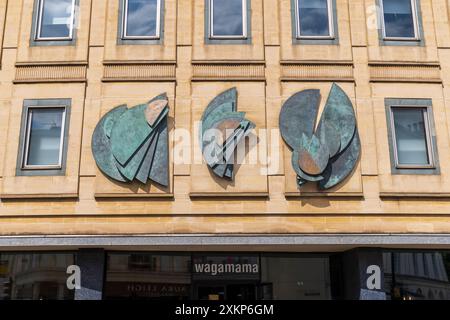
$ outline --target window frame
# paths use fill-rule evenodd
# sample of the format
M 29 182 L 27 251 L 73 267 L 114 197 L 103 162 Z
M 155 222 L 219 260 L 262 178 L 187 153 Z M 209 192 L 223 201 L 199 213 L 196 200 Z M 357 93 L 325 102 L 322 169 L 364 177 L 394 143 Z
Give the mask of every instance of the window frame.
M 416 0 L 408 0 L 410 1 L 413 19 L 414 31 L 415 36 L 413 37 L 390 37 L 386 36 L 385 20 L 384 15 L 384 1 L 386 0 L 379 0 L 379 4 L 381 13 L 381 32 L 382 40 L 387 41 L 420 41 L 421 37 L 419 27 L 419 16 L 418 11 L 417 4 Z
M 214 0 L 208 0 L 209 9 L 208 26 L 209 26 L 208 31 L 208 40 L 246 40 L 249 38 L 248 31 L 249 24 L 248 17 L 248 8 L 249 10 L 248 0 L 241 0 L 242 6 L 242 22 L 243 35 L 223 35 L 219 36 L 214 34 Z
M 62 105 L 57 105 L 53 106 L 35 106 L 27 108 L 26 120 L 25 137 L 23 140 L 22 149 L 22 161 L 21 170 L 37 170 L 58 169 L 62 169 L 62 161 L 64 144 L 65 128 L 66 127 L 65 120 L 67 112 L 66 106 Z M 31 128 L 32 124 L 33 116 L 33 110 L 38 110 L 41 109 L 63 109 L 63 113 L 61 122 L 62 126 L 60 136 L 59 157 L 57 165 L 31 165 L 27 164 L 28 160 L 30 145 Z
M 20 132 L 16 170 L 16 176 L 61 176 L 65 175 L 66 169 L 69 140 L 70 119 L 71 107 L 72 102 L 70 98 L 66 99 L 28 99 L 24 100 L 22 111 L 22 115 Z M 63 113 L 61 133 L 59 163 L 56 165 L 28 165 L 27 160 L 29 152 L 29 144 L 30 138 L 32 117 L 29 116 L 30 110 L 37 109 L 57 109 L 59 108 L 64 109 Z
M 156 29 L 155 36 L 129 36 L 125 33 L 127 33 L 128 7 L 129 0 L 123 0 L 122 14 L 121 21 L 121 40 L 161 40 L 161 28 L 162 0 L 157 0 L 157 12 Z
M 299 0 L 294 0 L 295 20 L 295 38 L 298 40 L 331 40 L 335 39 L 334 16 L 334 9 L 333 0 L 326 0 L 327 2 L 328 19 L 329 35 L 325 36 L 302 36 L 301 33 L 300 25 L 299 4 Z
M 72 10 L 70 19 L 71 19 L 70 29 L 70 33 L 68 37 L 41 37 L 42 25 L 42 21 L 44 5 L 45 0 L 38 0 L 37 11 L 37 16 L 35 20 L 34 35 L 33 39 L 38 42 L 45 41 L 70 41 L 74 40 L 75 13 L 75 9 L 77 0 L 72 0 Z
M 435 169 L 434 149 L 431 137 L 431 133 L 430 129 L 431 127 L 429 113 L 429 106 L 422 106 L 394 105 L 389 106 L 390 117 L 390 121 L 391 133 L 393 148 L 394 164 L 397 169 Z M 425 127 L 425 138 L 428 158 L 430 163 L 426 165 L 414 164 L 400 164 L 398 157 L 398 150 L 396 138 L 395 121 L 394 113 L 394 109 L 421 109 Z

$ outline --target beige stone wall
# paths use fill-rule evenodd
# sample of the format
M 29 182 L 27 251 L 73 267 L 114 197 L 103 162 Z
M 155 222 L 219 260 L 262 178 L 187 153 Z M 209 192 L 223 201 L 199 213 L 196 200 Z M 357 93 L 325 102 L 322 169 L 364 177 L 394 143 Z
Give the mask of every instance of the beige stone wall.
M 420 0 L 425 42 L 424 47 L 380 46 L 376 29 L 366 28 L 375 0 L 337 0 L 339 45 L 292 45 L 290 0 L 251 0 L 252 45 L 205 45 L 204 40 L 204 0 L 165 0 L 164 40 L 161 45 L 117 45 L 118 0 L 80 0 L 80 23 L 75 47 L 29 47 L 33 0 L 0 0 L 0 180 L 0 235 L 15 234 L 136 234 L 171 233 L 450 233 L 450 112 L 450 28 L 448 19 L 450 8 L 446 0 Z M 257 133 L 261 143 L 258 152 L 273 161 L 278 160 L 279 166 L 270 170 L 267 163 L 239 165 L 234 183 L 225 183 L 212 176 L 205 164 L 174 163 L 174 142 L 171 138 L 170 187 L 117 184 L 104 177 L 96 167 L 90 148 L 92 132 L 101 116 L 116 105 L 141 103 L 163 92 L 167 92 L 170 105 L 169 128 L 173 136 L 175 128 L 194 132 L 195 126 L 208 102 L 219 93 L 232 87 L 238 88 L 238 108 L 263 131 Z M 270 129 L 278 128 L 278 116 L 282 103 L 295 92 L 309 88 L 320 88 L 323 97 L 327 95 L 333 80 L 341 86 L 354 103 L 362 146 L 361 160 L 353 173 L 344 183 L 326 192 L 320 192 L 310 185 L 299 192 L 290 163 L 291 153 L 279 136 L 271 137 Z M 72 107 L 66 177 L 16 177 L 15 172 L 23 99 L 72 98 Z M 441 175 L 391 175 L 384 100 L 390 98 L 432 98 Z M 193 149 L 198 147 L 196 136 L 192 135 Z

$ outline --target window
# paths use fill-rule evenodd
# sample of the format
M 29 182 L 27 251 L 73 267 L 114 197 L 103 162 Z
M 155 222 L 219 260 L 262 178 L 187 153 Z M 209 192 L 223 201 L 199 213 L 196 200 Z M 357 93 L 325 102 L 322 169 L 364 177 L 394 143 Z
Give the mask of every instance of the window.
M 72 40 L 73 38 L 74 19 L 75 9 L 75 0 L 37 0 L 38 2 L 36 25 L 36 29 L 34 35 L 34 40 L 39 41 L 44 41 L 48 40 L 52 41 L 63 40 Z
M 123 3 L 122 28 L 122 39 L 134 39 L 138 40 L 153 39 L 160 39 L 161 2 L 163 0 L 124 0 Z
M 391 118 L 393 131 L 392 134 L 394 138 L 393 141 L 395 145 L 394 152 L 395 150 L 396 167 L 433 167 L 433 160 L 429 132 L 429 122 L 426 108 L 418 107 L 413 108 L 403 107 L 391 107 Z
M 247 9 L 247 0 L 209 0 L 209 39 L 246 39 L 248 35 Z
M 439 174 L 438 157 L 431 102 L 431 99 L 386 99 L 385 103 L 388 122 L 388 128 L 389 142 L 391 157 L 391 167 L 394 174 Z
M 332 38 L 334 37 L 332 0 L 295 0 L 296 39 L 321 39 Z
M 17 175 L 49 175 L 64 174 L 67 147 L 68 127 L 68 121 L 70 109 L 70 100 L 64 99 L 59 100 L 25 100 L 22 118 L 21 146 L 19 151 Z
M 25 143 L 24 148 L 24 155 L 22 168 L 26 169 L 41 168 L 61 168 L 62 152 L 62 146 L 64 134 L 64 129 L 65 107 L 60 107 L 56 108 L 53 107 L 49 108 L 29 108 L 27 118 L 27 126 Z
M 418 17 L 417 13 L 416 0 L 380 0 L 380 4 L 382 13 L 382 35 L 384 40 L 419 40 L 418 23 Z

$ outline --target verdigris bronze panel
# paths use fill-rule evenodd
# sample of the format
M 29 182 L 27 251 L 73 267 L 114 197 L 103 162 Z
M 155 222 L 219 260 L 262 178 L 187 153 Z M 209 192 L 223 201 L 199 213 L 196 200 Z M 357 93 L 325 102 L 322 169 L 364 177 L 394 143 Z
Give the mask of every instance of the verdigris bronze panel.
M 130 182 L 135 179 L 145 184 L 149 179 L 164 186 L 168 186 L 169 182 L 168 130 L 167 125 L 168 101 L 165 93 L 156 97 L 147 103 L 135 106 L 128 109 L 126 105 L 122 105 L 115 108 L 102 117 L 95 129 L 92 139 L 92 151 L 97 165 L 102 172 L 113 179 L 122 182 Z
M 205 110 L 201 119 L 200 142 L 204 159 L 215 175 L 222 178 L 233 180 L 234 176 L 234 152 L 237 147 L 255 126 L 251 121 L 245 120 L 245 112 L 237 112 L 237 91 L 235 87 L 222 93 L 211 101 Z
M 357 130 L 355 113 L 351 101 L 345 93 L 337 84 L 333 83 L 317 128 L 316 124 L 320 101 L 320 91 L 315 89 L 304 90 L 295 94 L 285 102 L 281 110 L 279 124 L 283 139 L 293 151 L 291 163 L 297 175 L 297 182 L 299 187 L 308 182 L 318 182 L 319 189 L 328 189 L 340 183 L 353 171 L 359 158 L 361 146 Z

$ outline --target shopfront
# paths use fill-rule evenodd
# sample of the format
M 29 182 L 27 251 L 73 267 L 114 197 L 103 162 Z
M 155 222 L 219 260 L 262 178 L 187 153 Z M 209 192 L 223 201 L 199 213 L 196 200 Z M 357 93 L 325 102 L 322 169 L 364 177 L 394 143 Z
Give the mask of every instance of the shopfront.
M 360 298 L 350 294 L 358 285 L 356 276 L 359 272 L 355 262 L 355 253 L 368 261 L 374 256 L 381 257 L 382 283 L 381 292 L 386 299 L 414 300 L 419 299 L 450 299 L 450 253 L 446 251 L 426 251 L 366 250 L 362 252 L 352 251 L 348 252 L 332 253 L 250 253 L 220 252 L 210 253 L 188 252 L 104 252 L 105 265 L 102 283 L 102 299 L 128 299 L 172 301 L 193 300 L 320 300 Z M 79 263 L 78 252 L 23 253 L 0 253 L 0 300 L 18 299 L 29 300 L 56 299 L 74 300 L 74 291 L 67 288 L 67 267 Z

